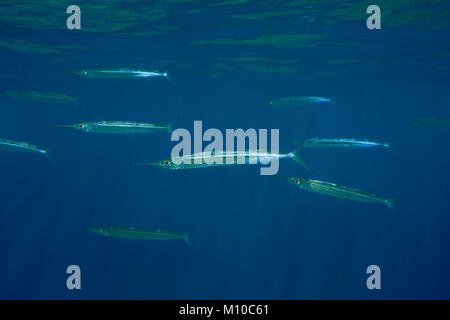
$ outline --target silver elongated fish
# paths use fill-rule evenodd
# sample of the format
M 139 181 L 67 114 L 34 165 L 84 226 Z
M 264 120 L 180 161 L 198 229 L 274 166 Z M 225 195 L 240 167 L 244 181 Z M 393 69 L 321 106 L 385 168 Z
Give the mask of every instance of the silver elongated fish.
M 42 154 L 49 158 L 49 153 L 48 149 L 41 148 L 37 146 L 30 144 L 26 142 L 21 142 L 0 138 L 0 150 L 14 152 L 25 152 Z
M 390 144 L 385 142 L 373 141 L 366 139 L 339 138 L 309 138 L 305 139 L 298 139 L 295 143 L 305 148 L 328 147 L 340 148 L 338 147 L 349 148 L 353 147 L 362 148 L 383 148 L 391 150 Z
M 333 183 L 316 180 L 300 178 L 287 178 L 279 177 L 283 180 L 285 180 L 293 184 L 299 188 L 304 190 L 331 196 L 360 202 L 379 203 L 383 204 L 392 209 L 395 210 L 394 205 L 392 199 L 386 199 L 365 191 L 359 190 L 355 188 L 343 186 L 338 185 Z
M 153 70 L 138 69 L 128 68 L 107 68 L 103 69 L 92 69 L 77 71 L 73 73 L 86 78 L 107 79 L 117 79 L 140 78 L 150 78 L 161 77 L 168 78 L 168 72 L 161 72 Z
M 145 134 L 164 131 L 172 132 L 173 123 L 167 125 L 152 123 L 140 123 L 136 122 L 116 121 L 101 121 L 99 122 L 87 122 L 70 125 L 56 125 L 52 127 L 66 127 L 92 133 L 120 134 Z
M 62 94 L 51 93 L 35 91 L 14 90 L 10 90 L 5 92 L 6 95 L 14 98 L 19 99 L 33 101 L 45 102 L 54 103 L 60 103 L 64 104 L 71 103 L 78 107 L 78 98 L 77 98 Z
M 175 170 L 182 169 L 190 169 L 211 167 L 236 165 L 243 164 L 250 164 L 267 163 L 275 159 L 291 159 L 302 165 L 305 169 L 310 170 L 300 157 L 299 154 L 300 147 L 297 147 L 295 150 L 289 153 L 272 153 L 268 151 L 256 150 L 250 150 L 241 152 L 237 151 L 204 152 L 180 156 L 173 159 L 166 159 L 153 163 L 148 163 L 136 164 L 134 165 L 147 166 L 155 166 L 167 169 Z
M 330 98 L 321 97 L 313 96 L 300 96 L 296 97 L 286 97 L 273 100 L 267 102 L 264 104 L 275 106 L 298 106 L 307 104 L 326 103 L 330 103 L 334 101 Z
M 416 126 L 426 126 L 430 127 L 445 126 L 450 126 L 450 118 L 422 118 L 418 119 L 410 121 L 410 124 Z
M 167 231 L 156 229 L 137 229 L 133 227 L 98 227 L 96 228 L 90 228 L 89 230 L 96 233 L 100 234 L 104 236 L 113 237 L 132 239 L 155 240 L 172 240 L 179 239 L 184 240 L 190 247 L 191 245 L 189 237 L 191 232 L 187 232 L 183 234 L 176 233 L 171 231 Z

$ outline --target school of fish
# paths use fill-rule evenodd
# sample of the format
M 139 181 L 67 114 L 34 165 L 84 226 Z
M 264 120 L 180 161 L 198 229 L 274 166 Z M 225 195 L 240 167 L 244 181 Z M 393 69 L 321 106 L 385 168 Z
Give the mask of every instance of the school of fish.
M 174 170 L 192 169 L 225 166 L 245 165 L 267 163 L 274 159 L 290 159 L 301 165 L 304 169 L 311 170 L 308 166 L 300 157 L 300 153 L 303 149 L 312 148 L 359 148 L 392 150 L 390 143 L 376 140 L 348 138 L 323 138 L 314 137 L 295 140 L 296 147 L 293 151 L 286 153 L 271 152 L 262 150 L 248 150 L 244 152 L 235 151 L 205 152 L 183 155 L 154 162 L 133 164 L 140 166 L 150 166 Z M 300 189 L 332 197 L 367 203 L 378 203 L 395 210 L 393 200 L 352 187 L 342 186 L 335 183 L 299 177 L 278 177 L 282 180 L 286 181 Z M 149 134 L 157 132 L 165 132 L 172 133 L 174 123 L 163 124 L 144 122 L 122 121 L 108 121 L 91 121 L 79 123 L 54 125 L 53 127 L 70 128 L 89 133 L 114 134 Z M 88 228 L 93 232 L 104 236 L 130 239 L 159 240 L 183 240 L 190 246 L 190 232 L 180 233 L 155 229 L 138 229 L 134 227 L 120 227 L 102 227 Z M 103 69 L 89 69 L 72 72 L 73 74 L 90 79 L 126 79 L 169 78 L 167 72 L 135 68 L 105 68 Z M 57 104 L 72 104 L 78 107 L 78 98 L 59 93 L 52 93 L 29 90 L 10 90 L 3 93 L 7 96 L 16 99 L 35 102 Z M 335 103 L 335 98 L 314 96 L 293 96 L 275 98 L 264 103 L 268 106 L 281 107 L 297 107 L 315 104 L 330 104 Z M 41 147 L 25 142 L 21 142 L 5 138 L 0 138 L 0 150 L 21 153 L 40 154 L 51 160 L 48 148 Z M 410 125 L 427 127 L 440 126 L 450 126 L 450 118 L 422 118 L 410 121 Z

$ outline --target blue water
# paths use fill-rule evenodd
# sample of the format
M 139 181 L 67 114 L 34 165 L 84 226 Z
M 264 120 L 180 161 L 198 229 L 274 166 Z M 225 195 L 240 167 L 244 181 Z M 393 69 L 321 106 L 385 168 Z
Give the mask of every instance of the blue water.
M 21 39 L 45 45 L 71 44 L 84 46 L 88 49 L 41 54 L 0 47 L 1 90 L 35 90 L 68 94 L 79 97 L 80 110 L 72 106 L 13 99 L 4 95 L 0 98 L 0 137 L 51 147 L 55 165 L 39 155 L 1 152 L 0 207 L 0 299 L 415 299 L 450 298 L 450 276 L 449 127 L 412 127 L 407 121 L 423 117 L 449 117 L 450 37 L 448 29 L 419 24 L 388 26 L 372 31 L 366 30 L 364 10 L 361 21 L 327 25 L 319 13 L 313 22 L 295 17 L 233 23 L 229 15 L 277 10 L 281 2 L 273 1 L 272 6 L 218 7 L 209 13 L 188 16 L 181 13 L 191 5 L 159 4 L 170 9 L 167 18 L 133 26 L 132 31 L 152 31 L 157 25 L 181 27 L 172 34 L 152 37 L 117 36 L 111 32 L 66 31 L 63 5 L 62 25 L 49 30 L 30 29 L 3 22 L 0 39 Z M 397 213 L 381 205 L 355 202 L 303 191 L 270 176 L 260 176 L 258 166 L 228 167 L 172 171 L 154 167 L 133 167 L 132 162 L 153 162 L 169 157 L 173 145 L 167 132 L 148 135 L 96 135 L 51 125 L 106 120 L 121 120 L 168 123 L 175 120 L 175 127 L 193 131 L 193 120 L 202 120 L 204 128 L 280 129 L 280 150 L 292 151 L 294 139 L 305 137 L 335 137 L 368 138 L 392 142 L 394 151 L 372 150 L 304 149 L 302 156 L 312 169 L 310 173 L 292 161 L 281 161 L 279 175 L 330 181 L 396 199 Z M 240 40 L 290 32 L 309 33 L 327 32 L 328 38 L 314 46 L 287 48 L 261 45 L 190 45 L 195 41 L 231 38 Z M 86 229 L 99 226 L 129 226 L 169 230 L 183 233 L 192 229 L 192 249 L 182 241 L 144 241 L 103 237 Z M 172 79 L 84 79 L 70 73 L 81 69 L 126 66 L 167 70 Z M 218 71 L 214 67 L 217 58 L 263 57 L 274 60 L 299 59 L 293 72 L 286 73 L 251 70 L 240 66 Z M 279 108 L 262 105 L 264 101 L 280 97 L 301 95 L 335 97 L 335 104 Z M 81 267 L 81 290 L 66 289 L 66 267 L 75 264 Z M 373 264 L 381 267 L 381 290 L 366 289 L 366 268 Z M 327 64 L 327 60 L 358 60 L 348 64 Z M 441 3 L 435 10 L 449 9 Z M 206 0 L 194 7 L 208 6 Z M 358 43 L 354 47 L 339 43 Z

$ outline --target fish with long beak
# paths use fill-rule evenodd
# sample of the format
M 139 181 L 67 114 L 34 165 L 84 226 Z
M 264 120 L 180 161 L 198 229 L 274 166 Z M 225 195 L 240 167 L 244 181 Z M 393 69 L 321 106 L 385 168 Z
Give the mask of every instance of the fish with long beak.
M 306 139 L 299 139 L 294 142 L 298 145 L 300 145 L 304 148 L 383 148 L 391 151 L 391 145 L 386 142 L 375 141 L 366 139 L 340 138 L 308 138 Z
M 433 127 L 442 126 L 450 126 L 450 118 L 421 118 L 411 121 L 410 120 L 410 124 L 414 126 L 429 126 Z
M 137 229 L 133 227 L 98 227 L 96 228 L 89 228 L 88 230 L 99 234 L 104 236 L 131 239 L 154 240 L 174 240 L 179 239 L 184 240 L 191 247 L 190 236 L 190 232 L 182 233 L 182 234 L 169 231 L 162 230 L 156 229 Z
M 153 70 L 140 69 L 128 68 L 105 68 L 103 69 L 90 69 L 78 71 L 75 71 L 74 74 L 87 78 L 104 79 L 118 79 L 141 78 L 152 78 L 159 77 L 168 78 L 168 72 L 161 72 Z
M 36 153 L 41 154 L 47 157 L 48 159 L 52 161 L 52 160 L 49 155 L 49 150 L 31 144 L 26 142 L 20 142 L 6 139 L 0 138 L 0 150 L 14 152 L 19 152 Z
M 393 200 L 380 197 L 374 194 L 354 188 L 350 187 L 342 186 L 332 183 L 323 181 L 301 178 L 294 178 L 276 177 L 282 180 L 287 181 L 299 188 L 304 190 L 340 198 L 356 201 L 363 202 L 375 203 L 379 203 L 383 204 L 392 209 L 395 210 Z
M 237 151 L 221 151 L 203 152 L 194 154 L 190 154 L 167 159 L 152 163 L 136 163 L 133 165 L 142 166 L 155 166 L 167 169 L 175 170 L 182 169 L 190 169 L 211 167 L 224 166 L 228 166 L 244 164 L 258 164 L 269 163 L 273 160 L 286 159 L 291 159 L 298 163 L 306 169 L 310 170 L 300 157 L 299 152 L 302 146 L 298 146 L 296 149 L 288 153 L 272 153 L 268 151 L 259 150 Z
M 78 98 L 69 96 L 68 95 L 52 93 L 35 91 L 15 90 L 5 91 L 6 95 L 17 99 L 42 102 L 56 103 L 65 104 L 69 104 L 73 103 L 78 108 Z
M 300 96 L 296 97 L 285 97 L 272 100 L 265 102 L 266 105 L 277 106 L 281 106 L 279 107 L 286 106 L 298 106 L 310 104 L 331 103 L 333 102 L 333 99 L 331 98 L 312 96 Z
M 70 125 L 55 125 L 52 127 L 64 127 L 71 128 L 86 132 L 94 133 L 117 134 L 146 134 L 164 131 L 171 133 L 173 127 L 173 123 L 170 123 L 167 125 L 152 123 L 124 122 L 126 121 L 102 121 L 98 122 L 87 122 Z

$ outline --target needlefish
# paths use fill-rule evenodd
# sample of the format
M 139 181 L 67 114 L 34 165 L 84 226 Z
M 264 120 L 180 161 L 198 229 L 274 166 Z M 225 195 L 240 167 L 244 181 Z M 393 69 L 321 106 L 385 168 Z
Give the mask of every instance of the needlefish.
M 157 229 L 137 229 L 133 227 L 98 227 L 96 228 L 90 228 L 89 230 L 104 236 L 113 237 L 132 239 L 153 240 L 174 240 L 179 239 L 184 240 L 191 247 L 190 236 L 190 232 L 188 232 L 181 234 L 170 231 L 166 231 Z
M 280 177 L 281 179 L 289 182 L 301 189 L 330 196 L 351 200 L 355 201 L 373 203 L 379 203 L 383 204 L 392 209 L 395 210 L 394 205 L 392 199 L 387 199 L 377 196 L 377 195 L 350 187 L 342 186 L 333 183 L 316 180 L 300 178 L 286 178 Z
M 45 155 L 46 157 L 50 159 L 49 154 L 49 150 L 30 144 L 26 142 L 21 142 L 0 138 L 0 150 L 14 152 L 22 152 L 37 153 Z
M 51 93 L 35 91 L 9 90 L 5 92 L 6 95 L 14 98 L 18 99 L 43 102 L 56 103 L 66 104 L 71 103 L 78 107 L 78 98 L 62 94 Z
M 168 72 L 161 72 L 153 70 L 138 69 L 128 68 L 106 68 L 104 69 L 91 69 L 78 71 L 74 72 L 75 74 L 86 78 L 107 79 L 118 79 L 141 78 L 152 78 L 159 77 L 168 78 Z
M 142 166 L 155 166 L 167 169 L 175 170 L 180 169 L 191 169 L 200 168 L 246 164 L 267 164 L 276 159 L 291 159 L 302 165 L 305 169 L 310 170 L 308 166 L 302 160 L 299 155 L 299 151 L 302 147 L 297 147 L 295 150 L 289 153 L 272 153 L 268 151 L 259 150 L 237 151 L 215 151 L 190 154 L 162 160 L 158 162 L 150 163 L 137 163 L 133 165 Z
M 173 123 L 170 123 L 167 125 L 152 123 L 140 123 L 136 122 L 116 121 L 102 121 L 98 122 L 87 122 L 70 125 L 56 125 L 52 127 L 66 127 L 75 129 L 86 132 L 95 133 L 118 134 L 145 134 L 157 132 L 166 131 L 170 133 L 172 132 Z
M 450 118 L 420 118 L 422 119 L 418 119 L 411 121 L 410 120 L 410 124 L 416 126 L 450 126 Z
M 328 103 L 334 102 L 333 101 L 333 99 L 329 98 L 313 96 L 300 96 L 296 97 L 286 97 L 273 100 L 264 103 L 267 105 L 278 106 L 298 106 L 307 104 Z
M 308 138 L 306 139 L 299 139 L 295 141 L 296 144 L 301 146 L 305 148 L 318 148 L 322 147 L 341 148 L 353 148 L 351 147 L 360 148 L 383 148 L 391 150 L 390 144 L 385 142 L 373 141 L 365 139 L 339 138 Z

